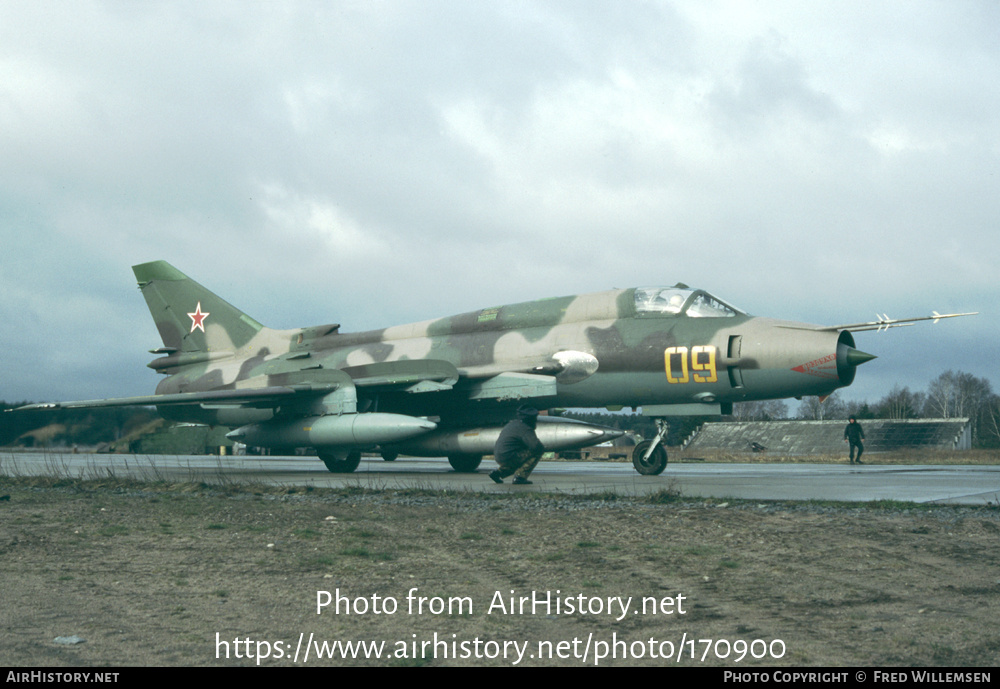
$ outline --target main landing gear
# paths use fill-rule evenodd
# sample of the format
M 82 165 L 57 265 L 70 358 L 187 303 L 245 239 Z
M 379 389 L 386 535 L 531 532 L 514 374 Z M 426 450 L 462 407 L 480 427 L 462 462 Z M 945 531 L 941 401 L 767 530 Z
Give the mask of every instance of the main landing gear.
M 344 453 L 320 453 L 319 457 L 324 463 L 329 471 L 333 473 L 352 473 L 358 468 L 361 458 L 361 452 L 356 450 Z
M 448 456 L 448 461 L 455 471 L 461 473 L 471 473 L 476 471 L 482 460 L 482 456 L 474 454 L 456 454 Z

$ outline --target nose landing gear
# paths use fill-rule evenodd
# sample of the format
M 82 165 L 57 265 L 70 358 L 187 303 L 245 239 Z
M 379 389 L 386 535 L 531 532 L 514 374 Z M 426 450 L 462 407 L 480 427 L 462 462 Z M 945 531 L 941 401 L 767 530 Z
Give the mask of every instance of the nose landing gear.
M 642 475 L 658 475 L 664 471 L 668 461 L 666 448 L 663 443 L 668 430 L 668 425 L 665 419 L 657 418 L 655 422 L 658 430 L 657 435 L 651 440 L 645 440 L 636 445 L 632 455 L 632 462 L 635 469 Z

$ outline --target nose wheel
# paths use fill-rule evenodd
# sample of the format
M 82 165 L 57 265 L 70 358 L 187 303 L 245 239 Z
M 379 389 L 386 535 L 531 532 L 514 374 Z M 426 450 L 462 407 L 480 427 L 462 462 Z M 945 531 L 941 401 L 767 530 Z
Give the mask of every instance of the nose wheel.
M 668 430 L 668 425 L 664 419 L 655 419 L 658 431 L 656 436 L 651 440 L 645 440 L 636 445 L 632 455 L 632 462 L 635 469 L 642 475 L 660 475 L 666 467 L 668 461 L 666 447 L 662 444 Z

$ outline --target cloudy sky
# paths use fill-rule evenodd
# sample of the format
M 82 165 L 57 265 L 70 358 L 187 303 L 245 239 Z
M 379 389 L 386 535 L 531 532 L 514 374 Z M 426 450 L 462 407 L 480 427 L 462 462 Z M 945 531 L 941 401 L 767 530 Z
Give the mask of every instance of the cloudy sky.
M 945 369 L 964 370 L 1000 386 L 997 373 L 1000 233 L 1000 7 L 994 0 L 946 2 L 597 1 L 117 2 L 0 0 L 0 400 L 46 400 L 148 394 L 159 378 L 145 366 L 159 340 L 130 271 L 134 263 L 164 258 L 269 326 L 292 327 L 336 321 L 348 331 L 409 322 L 515 301 L 638 285 L 690 284 L 703 287 L 755 314 L 826 324 L 954 311 L 981 311 L 981 316 L 857 336 L 859 347 L 877 355 L 843 397 L 876 400 L 897 384 L 920 390 Z

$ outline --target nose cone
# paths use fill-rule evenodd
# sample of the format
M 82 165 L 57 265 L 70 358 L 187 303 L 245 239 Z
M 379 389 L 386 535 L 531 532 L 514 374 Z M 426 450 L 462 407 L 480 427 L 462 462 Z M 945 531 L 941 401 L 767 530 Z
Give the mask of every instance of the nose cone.
M 846 361 L 848 365 L 855 367 L 877 358 L 876 356 L 848 346 L 846 354 Z
M 842 331 L 838 337 L 836 364 L 837 371 L 841 386 L 850 385 L 854 379 L 857 367 L 877 357 L 873 355 L 856 349 L 854 341 L 849 331 Z
M 592 428 L 588 430 L 595 444 L 606 442 L 616 439 L 624 435 L 625 432 L 620 430 L 609 428 Z
M 606 442 L 621 436 L 625 433 L 616 429 L 571 419 L 566 419 L 559 417 L 544 417 L 539 417 L 539 422 L 535 430 L 538 438 L 548 450 L 576 449 Z

